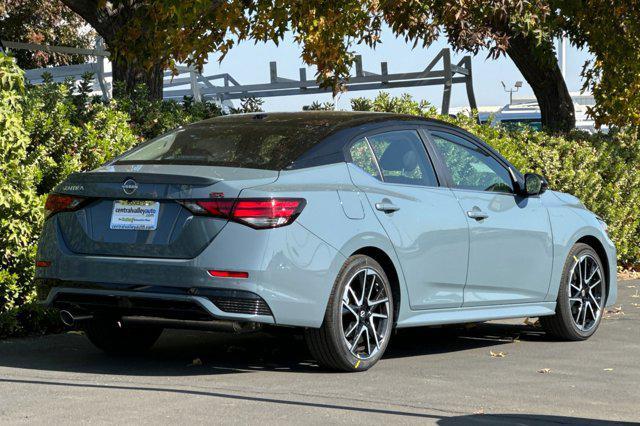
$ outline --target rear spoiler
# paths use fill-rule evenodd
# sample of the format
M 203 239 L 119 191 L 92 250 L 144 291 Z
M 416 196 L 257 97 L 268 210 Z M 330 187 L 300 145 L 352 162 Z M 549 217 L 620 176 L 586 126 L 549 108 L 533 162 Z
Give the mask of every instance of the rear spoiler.
M 220 181 L 219 179 L 195 176 L 171 174 L 167 174 L 126 172 L 82 172 L 78 173 L 73 173 L 65 180 L 64 185 L 91 183 L 122 183 L 128 179 L 133 179 L 139 183 L 167 184 L 199 186 L 207 186 L 212 185 Z

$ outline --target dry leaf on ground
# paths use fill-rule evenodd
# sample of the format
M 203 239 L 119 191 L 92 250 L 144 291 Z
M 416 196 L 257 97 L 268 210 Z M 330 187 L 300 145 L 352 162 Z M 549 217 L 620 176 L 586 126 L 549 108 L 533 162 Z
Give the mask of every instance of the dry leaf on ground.
M 195 358 L 190 365 L 191 366 L 198 366 L 203 365 L 202 360 L 199 358 Z
M 614 307 L 610 309 L 606 309 L 604 317 L 606 319 L 614 319 L 624 315 L 624 313 L 622 309 L 622 306 L 617 306 L 619 307 Z
M 498 351 L 499 352 L 490 351 L 490 356 L 496 358 L 502 358 L 507 356 L 506 352 Z
M 544 368 L 539 370 L 538 369 L 538 373 L 547 374 L 551 372 L 551 369 L 549 368 Z
M 525 317 L 524 323 L 525 325 L 535 327 L 540 327 L 540 322 L 538 318 L 532 319 L 528 317 L 526 319 Z

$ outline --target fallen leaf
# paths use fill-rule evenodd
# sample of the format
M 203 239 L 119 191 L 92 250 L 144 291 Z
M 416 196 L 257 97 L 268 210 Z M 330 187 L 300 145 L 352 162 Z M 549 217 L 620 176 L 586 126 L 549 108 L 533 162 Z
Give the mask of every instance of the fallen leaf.
M 631 295 L 631 298 L 640 298 L 640 295 L 637 289 L 636 292 L 634 295 Z
M 604 368 L 603 371 L 613 371 L 613 368 Z
M 547 374 L 551 372 L 551 369 L 549 368 L 544 368 L 539 370 L 538 369 L 538 373 Z
M 490 351 L 490 355 L 491 357 L 500 358 L 506 357 L 506 352 L 499 351 L 499 352 Z
M 640 303 L 631 303 L 631 305 L 635 307 L 640 308 Z
M 190 365 L 191 366 L 199 366 L 203 365 L 202 360 L 199 358 L 195 358 Z
M 606 310 L 605 313 L 604 318 L 607 319 L 614 319 L 624 315 L 624 313 L 621 306 L 617 307 L 614 307 L 611 309 Z
M 524 324 L 528 326 L 536 327 L 536 328 L 540 327 L 540 322 L 538 318 L 535 318 L 533 321 L 531 318 L 527 317 L 524 321 Z
M 485 413 L 483 408 L 480 408 L 480 409 L 474 412 L 473 413 L 473 414 L 478 415 L 484 415 Z
M 634 285 L 627 285 L 627 288 L 636 288 L 636 286 Z

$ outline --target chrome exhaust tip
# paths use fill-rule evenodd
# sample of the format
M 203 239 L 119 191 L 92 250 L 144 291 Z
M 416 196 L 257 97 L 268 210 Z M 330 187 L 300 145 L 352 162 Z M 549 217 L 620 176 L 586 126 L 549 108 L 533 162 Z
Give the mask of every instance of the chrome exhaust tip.
M 93 315 L 81 316 L 75 317 L 72 313 L 66 310 L 62 310 L 60 313 L 60 318 L 64 325 L 69 326 L 67 327 L 72 327 L 76 325 L 81 322 L 87 321 L 93 319 Z
M 71 327 L 75 324 L 75 320 L 73 316 L 69 311 L 63 310 L 61 311 L 60 312 L 60 318 L 64 325 Z

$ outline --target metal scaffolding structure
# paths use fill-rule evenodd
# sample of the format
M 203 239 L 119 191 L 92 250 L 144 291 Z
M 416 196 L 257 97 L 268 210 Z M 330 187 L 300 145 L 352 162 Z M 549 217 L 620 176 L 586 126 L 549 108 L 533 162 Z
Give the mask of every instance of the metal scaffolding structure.
M 278 76 L 277 62 L 269 62 L 270 81 L 266 83 L 242 85 L 228 73 L 204 76 L 191 66 L 177 66 L 178 76 L 166 71 L 163 89 L 163 98 L 181 101 L 186 96 L 193 97 L 194 101 L 213 100 L 221 103 L 229 100 L 254 97 L 261 98 L 315 94 L 330 92 L 330 88 L 321 87 L 315 79 L 308 79 L 306 68 L 299 68 L 299 80 Z M 355 75 L 348 78 L 345 82 L 346 89 L 351 92 L 358 91 L 443 85 L 443 95 L 441 109 L 442 114 L 449 114 L 452 85 L 464 83 L 470 108 L 477 109 L 473 86 L 471 56 L 465 56 L 456 64 L 452 64 L 450 50 L 445 48 L 440 51 L 423 70 L 414 72 L 388 73 L 388 62 L 381 62 L 379 74 L 364 70 L 361 56 L 356 56 L 355 67 Z M 89 62 L 84 64 L 27 70 L 24 77 L 33 84 L 41 84 L 43 73 L 49 73 L 55 81 L 63 81 L 69 78 L 79 80 L 83 74 L 89 72 L 94 74 L 104 98 L 108 100 L 111 96 L 110 72 L 105 72 L 105 63 L 110 54 L 105 49 L 101 39 L 97 39 L 95 49 L 81 49 L 59 46 L 51 46 L 5 41 L 0 41 L 7 50 L 22 49 L 85 55 L 95 57 L 97 62 Z

